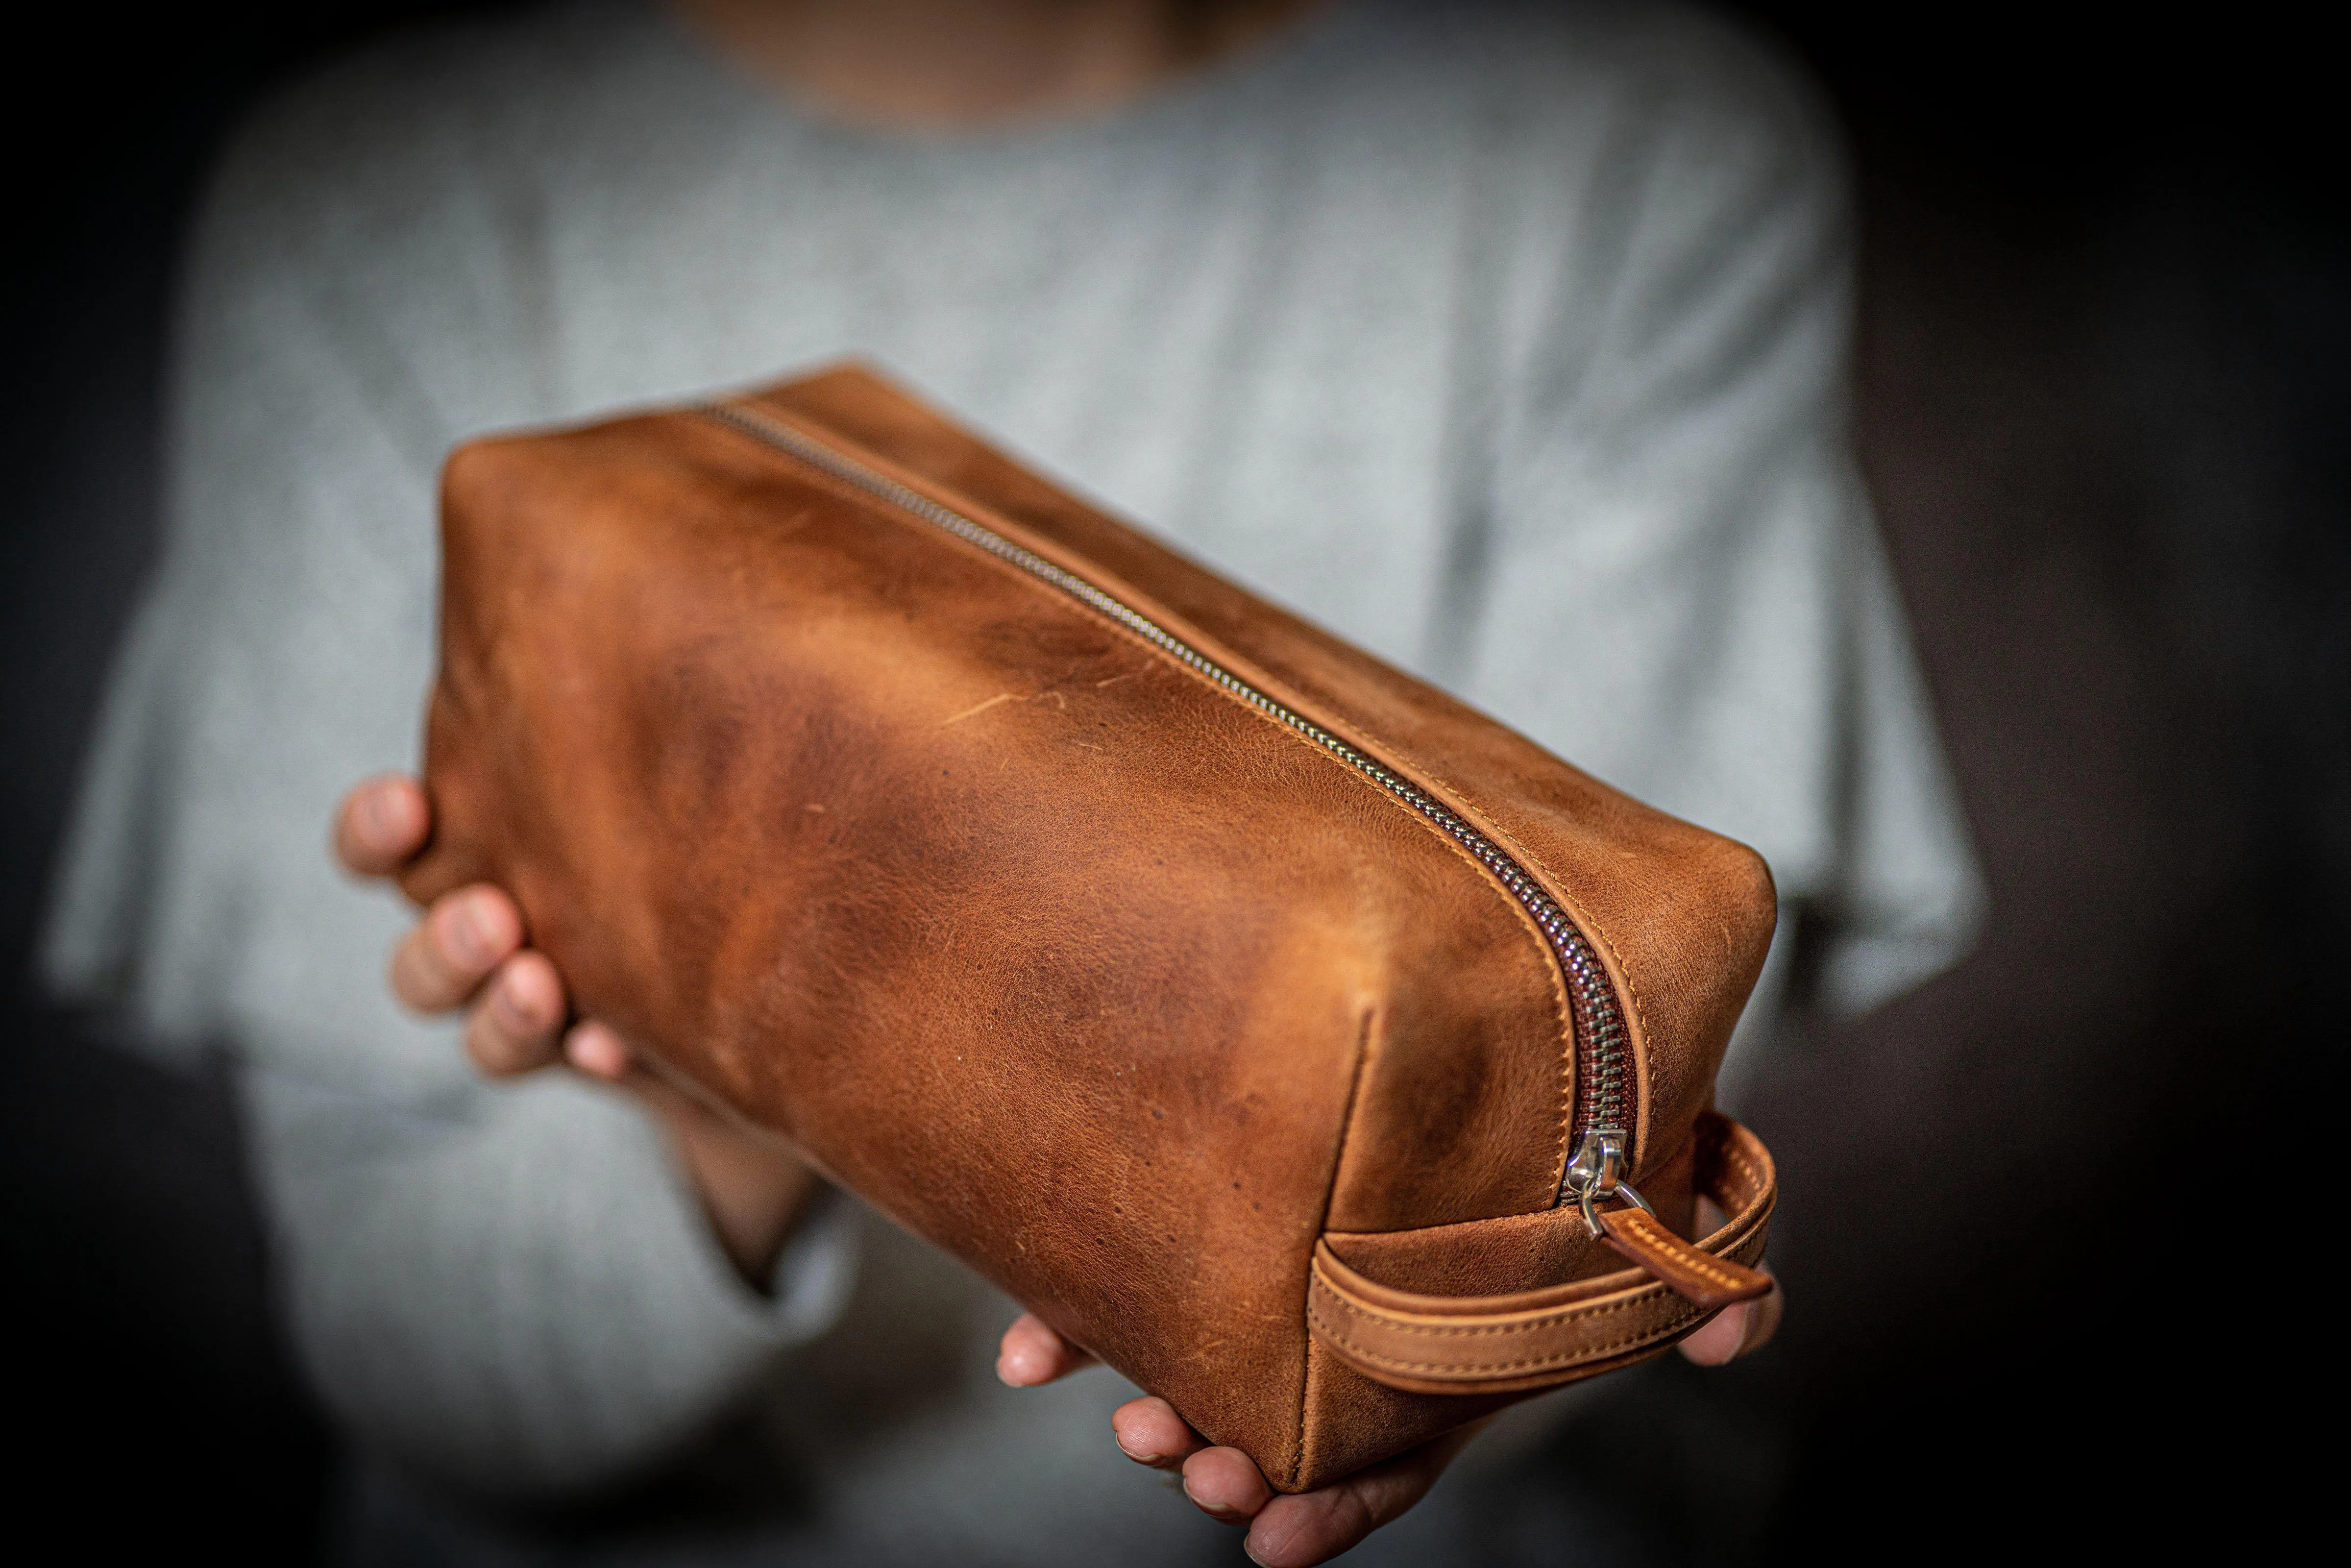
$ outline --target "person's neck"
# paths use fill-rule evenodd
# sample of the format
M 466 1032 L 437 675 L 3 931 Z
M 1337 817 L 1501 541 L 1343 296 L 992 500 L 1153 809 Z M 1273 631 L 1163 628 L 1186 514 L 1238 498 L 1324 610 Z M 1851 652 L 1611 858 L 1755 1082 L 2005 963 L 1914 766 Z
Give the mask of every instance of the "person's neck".
M 904 129 L 971 128 L 1101 112 L 1137 99 L 1172 78 L 1238 52 L 1321 4 L 1322 0 L 667 0 L 674 11 L 754 74 L 775 81 L 822 111 L 850 122 Z

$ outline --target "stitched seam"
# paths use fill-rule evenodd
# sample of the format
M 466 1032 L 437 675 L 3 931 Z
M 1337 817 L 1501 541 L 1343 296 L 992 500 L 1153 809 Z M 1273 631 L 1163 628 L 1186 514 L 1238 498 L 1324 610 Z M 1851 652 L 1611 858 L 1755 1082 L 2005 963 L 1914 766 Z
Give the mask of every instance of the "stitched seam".
M 1316 1322 L 1340 1347 L 1364 1362 L 1395 1372 L 1422 1374 L 1454 1373 L 1460 1381 L 1477 1381 L 1519 1372 L 1566 1365 L 1597 1359 L 1679 1333 L 1698 1313 L 1677 1314 L 1677 1320 L 1637 1332 L 1628 1337 L 1541 1356 L 1464 1370 L 1454 1364 L 1409 1362 L 1379 1354 L 1349 1340 L 1333 1326 L 1316 1318 Z
M 1559 1326 L 1579 1317 L 1598 1317 L 1643 1306 L 1662 1294 L 1674 1294 L 1669 1286 L 1653 1277 L 1647 1285 L 1637 1288 L 1637 1294 L 1606 1304 L 1578 1303 L 1555 1310 L 1543 1316 L 1511 1324 L 1450 1327 L 1405 1323 L 1381 1309 L 1362 1307 L 1344 1297 L 1317 1271 L 1310 1280 L 1310 1315 L 1317 1301 L 1323 1298 L 1361 1321 L 1392 1332 L 1446 1336 L 1497 1335 L 1526 1333 Z M 1693 1250 L 1690 1268 L 1726 1285 L 1739 1286 L 1745 1282 L 1711 1269 L 1709 1255 Z M 1761 1219 L 1722 1249 L 1724 1256 L 1735 1255 L 1756 1246 L 1762 1229 Z
M 1721 1254 L 1745 1265 L 1750 1265 L 1752 1260 L 1741 1255 L 1759 1246 L 1759 1239 L 1768 1234 L 1768 1217 L 1761 1217 L 1756 1223 L 1745 1229 L 1737 1240 L 1728 1243 L 1720 1249 Z
M 1731 1167 L 1732 1173 L 1743 1186 L 1747 1196 L 1738 1206 L 1742 1213 L 1763 1197 L 1764 1183 L 1760 1166 L 1749 1157 L 1732 1136 L 1725 1136 L 1715 1152 L 1715 1157 Z
M 1631 966 L 1587 908 L 1570 892 L 1567 881 L 1510 831 L 1473 804 L 1483 821 L 1484 829 L 1544 876 L 1557 892 L 1557 896 L 1588 938 L 1605 949 L 1621 977 L 1636 1029 L 1635 1040 L 1645 1057 L 1648 1031 L 1640 988 L 1635 981 Z M 1472 793 L 1455 786 L 1405 749 L 1379 738 L 1366 727 L 1355 726 L 1365 740 L 1416 771 L 1467 806 L 1475 800 Z M 1573 1105 L 1570 1102 L 1568 1132 L 1572 1134 Z M 1562 1170 L 1564 1176 L 1564 1142 L 1563 1138 Z M 1645 1071 L 1638 1077 L 1645 1084 L 1647 1076 Z
M 1355 1061 L 1324 1197 L 1321 1220 L 1317 1227 L 1318 1239 L 1328 1232 L 1330 1212 L 1351 1142 L 1353 1115 L 1370 1054 L 1369 1046 L 1377 1012 L 1367 1011 L 1358 1030 Z M 1285 1483 L 1294 1485 L 1304 1466 L 1307 1445 L 1308 1407 L 1312 1385 L 1312 1335 L 1307 1335 L 1299 1396 L 1298 1441 Z M 1317 1280 L 1314 1255 L 1311 1250 L 1308 1259 L 1308 1316 L 1312 1322 L 1312 1294 Z
M 1508 908 L 1540 956 L 1540 967 L 1549 983 L 1554 1029 L 1566 1048 L 1562 1053 L 1561 1104 L 1554 1165 L 1546 1186 L 1554 1196 L 1564 1179 L 1573 1131 L 1575 1099 L 1576 1036 L 1562 961 L 1526 908 L 1498 882 L 1492 873 L 1447 833 L 1417 811 L 1403 807 L 1405 815 L 1426 831 L 1471 870 L 1476 881 Z M 1359 779 L 1355 770 L 1286 725 L 1238 700 L 1187 667 L 1168 659 L 1178 669 L 1304 746 Z M 1468 796 L 1438 779 L 1435 774 L 1369 730 L 1346 720 L 1371 749 L 1417 771 L 1464 801 Z M 1589 926 L 1589 917 L 1583 915 L 1579 924 Z
M 1566 995 L 1563 960 L 1538 933 L 1538 939 L 1545 953 L 1547 970 L 1552 973 L 1562 1038 L 1568 1045 L 1563 1064 L 1561 1127 L 1556 1174 L 1552 1184 L 1554 1193 L 1564 1181 L 1573 1134 L 1578 1060 L 1571 1004 Z M 1506 830 L 1486 817 L 1484 830 L 1540 872 L 1558 889 L 1559 901 L 1588 937 L 1597 933 L 1597 926 L 1583 905 L 1568 893 L 1562 880 Z M 1467 807 L 1473 801 L 1472 794 L 1455 786 L 1405 748 L 1382 738 L 1368 727 L 1350 719 L 1349 723 L 1371 747 L 1415 771 Z M 1629 996 L 1634 989 L 1620 956 L 1616 960 Z M 1616 949 L 1602 936 L 1602 943 L 1614 956 Z M 1470 805 L 1484 819 L 1482 810 Z
M 1575 1035 L 1562 962 L 1529 912 L 1468 850 L 1425 816 L 1388 796 L 1386 790 L 1294 728 L 1233 695 L 1117 622 L 1098 615 L 1088 615 L 1217 697 L 1220 705 L 1239 710 L 1317 757 L 1358 784 L 1389 799 L 1402 815 L 1423 830 L 1472 873 L 1473 880 L 1506 909 L 1539 956 L 1538 968 L 1548 979 L 1553 1030 L 1563 1042 L 1560 1118 L 1554 1161 L 1546 1186 L 1554 1195 L 1564 1178 L 1575 1105 Z M 1034 579 L 982 550 L 974 552 L 1033 583 Z M 1374 751 L 1386 749 L 1385 744 L 1359 730 Z
M 1737 1231 L 1740 1240 L 1728 1242 L 1718 1250 L 1720 1255 L 1733 1252 L 1758 1233 L 1767 1228 L 1771 1216 L 1767 1210 L 1755 1215 L 1752 1220 L 1725 1227 L 1725 1232 Z
M 1741 1206 L 1742 1210 L 1763 1196 L 1764 1181 L 1760 1168 L 1734 1144 L 1726 1145 L 1722 1156 L 1734 1167 L 1734 1173 L 1747 1187 L 1750 1195 Z
M 1723 1154 L 1726 1160 L 1732 1165 L 1737 1175 L 1743 1180 L 1758 1187 L 1762 1184 L 1760 1169 L 1735 1143 L 1726 1145 Z
M 1720 1270 L 1707 1254 L 1686 1248 L 1675 1249 L 1656 1242 L 1658 1249 L 1676 1260 L 1679 1266 L 1703 1278 L 1731 1288 L 1742 1287 L 1746 1282 Z
M 1670 1293 L 1670 1288 L 1654 1279 L 1635 1296 L 1605 1305 L 1573 1304 L 1541 1317 L 1515 1324 L 1455 1328 L 1402 1323 L 1380 1309 L 1361 1307 L 1347 1299 L 1317 1270 L 1310 1277 L 1310 1315 L 1313 1314 L 1315 1300 L 1324 1297 L 1357 1319 L 1395 1332 L 1445 1335 L 1497 1334 L 1519 1333 L 1556 1326 L 1582 1314 L 1595 1317 L 1640 1306 L 1660 1293 Z M 1770 1217 L 1766 1213 L 1743 1225 L 1726 1228 L 1738 1233 L 1721 1249 L 1721 1255 L 1744 1263 L 1737 1255 L 1756 1248 Z M 1711 1255 L 1690 1247 L 1687 1262 L 1692 1270 L 1728 1285 L 1740 1285 L 1745 1282 L 1710 1268 Z M 1753 1166 L 1733 1147 L 1724 1151 L 1752 1177 Z
M 1520 1334 L 1564 1325 L 1585 1318 L 1597 1319 L 1614 1313 L 1633 1311 L 1650 1305 L 1660 1296 L 1674 1294 L 1660 1282 L 1641 1288 L 1636 1295 L 1602 1305 L 1582 1305 L 1559 1309 L 1543 1316 L 1514 1323 L 1448 1326 L 1407 1323 L 1351 1302 L 1318 1281 L 1316 1285 L 1337 1307 L 1364 1322 L 1390 1332 L 1441 1337 L 1489 1337 Z

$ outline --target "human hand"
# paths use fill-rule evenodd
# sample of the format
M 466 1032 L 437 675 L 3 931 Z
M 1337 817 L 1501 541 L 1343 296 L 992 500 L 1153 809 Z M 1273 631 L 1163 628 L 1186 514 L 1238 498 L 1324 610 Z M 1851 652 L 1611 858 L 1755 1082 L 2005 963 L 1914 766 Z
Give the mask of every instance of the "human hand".
M 1244 1548 L 1252 1560 L 1270 1568 L 1307 1568 L 1346 1551 L 1416 1504 L 1485 1423 L 1477 1422 L 1320 1489 L 1295 1494 L 1277 1494 L 1247 1455 L 1236 1448 L 1212 1446 L 1162 1398 L 1144 1396 L 1122 1405 L 1113 1415 L 1113 1436 L 1121 1450 L 1136 1462 L 1180 1475 L 1186 1496 L 1210 1518 L 1248 1529 Z M 1015 1387 L 1047 1384 L 1089 1364 L 1093 1358 L 1031 1314 L 1022 1314 L 1003 1335 L 998 1365 L 999 1378 Z M 1726 1308 L 1679 1344 L 1683 1355 L 1699 1365 L 1720 1365 L 1769 1342 L 1780 1321 L 1782 1296 L 1776 1288 L 1762 1298 Z
M 1731 1304 L 1679 1343 L 1678 1349 L 1685 1358 L 1701 1366 L 1719 1366 L 1763 1346 L 1775 1335 L 1782 1315 L 1785 1299 L 1774 1281 L 1773 1289 L 1756 1300 Z M 1771 1271 L 1767 1264 L 1758 1266 L 1768 1276 Z
M 496 1080 L 561 1064 L 623 1089 L 641 1102 L 668 1131 L 726 1252 L 747 1281 L 764 1289 L 787 1235 L 818 1186 L 816 1177 L 784 1142 L 713 1108 L 662 1076 L 608 1027 L 592 1019 L 573 1021 L 565 981 L 547 956 L 528 946 L 523 913 L 506 891 L 480 883 L 437 897 L 393 951 L 388 983 L 399 1001 L 423 1014 L 465 1009 L 464 1049 L 478 1071 Z M 359 784 L 340 804 L 334 829 L 335 852 L 345 868 L 365 878 L 392 877 L 423 848 L 431 835 L 431 804 L 416 779 L 385 774 Z

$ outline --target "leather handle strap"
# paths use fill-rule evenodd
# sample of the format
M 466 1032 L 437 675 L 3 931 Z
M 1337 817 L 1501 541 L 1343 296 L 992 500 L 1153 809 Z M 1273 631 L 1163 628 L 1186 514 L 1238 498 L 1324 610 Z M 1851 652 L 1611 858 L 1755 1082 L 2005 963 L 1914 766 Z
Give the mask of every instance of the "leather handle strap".
M 1429 1296 L 1386 1288 L 1351 1270 L 1323 1240 L 1316 1247 L 1307 1295 L 1311 1333 L 1330 1353 L 1365 1375 L 1390 1387 L 1415 1393 L 1503 1393 L 1570 1382 L 1646 1357 L 1698 1328 L 1726 1302 L 1756 1293 L 1746 1281 L 1762 1254 L 1776 1196 L 1776 1172 L 1761 1141 L 1735 1121 L 1709 1112 L 1699 1126 L 1698 1187 L 1730 1217 L 1718 1230 L 1693 1245 L 1668 1237 L 1694 1280 L 1677 1281 L 1711 1302 L 1703 1305 L 1647 1268 L 1634 1268 L 1536 1291 L 1486 1297 Z M 1709 1272 L 1739 1287 L 1706 1289 Z

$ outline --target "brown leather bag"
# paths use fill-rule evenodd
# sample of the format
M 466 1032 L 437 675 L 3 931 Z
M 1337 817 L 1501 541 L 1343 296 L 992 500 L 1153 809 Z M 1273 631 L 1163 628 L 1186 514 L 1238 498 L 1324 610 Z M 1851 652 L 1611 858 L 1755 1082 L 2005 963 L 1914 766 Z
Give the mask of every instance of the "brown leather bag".
M 946 1249 L 1290 1491 L 1317 1486 L 1539 1390 L 1656 1354 L 1728 1301 L 1755 1295 L 1774 1177 L 1761 1145 L 1709 1109 L 1716 1067 L 1770 942 L 1774 892 L 1754 852 L 1631 800 L 1492 721 L 1077 501 L 866 370 L 840 367 L 729 402 L 465 445 L 444 473 L 442 664 L 430 711 L 427 772 L 437 836 L 404 883 L 420 901 L 478 879 L 510 889 L 578 1001 L 710 1096 L 789 1138 L 831 1176 Z M 1727 1216 L 1688 1243 L 1700 1195 Z

